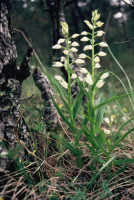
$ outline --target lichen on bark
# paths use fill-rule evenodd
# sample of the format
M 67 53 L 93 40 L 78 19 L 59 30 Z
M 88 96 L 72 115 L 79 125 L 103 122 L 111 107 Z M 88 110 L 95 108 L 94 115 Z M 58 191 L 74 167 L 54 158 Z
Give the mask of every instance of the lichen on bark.
M 39 89 L 41 93 L 42 97 L 42 98 L 44 101 L 45 106 L 44 111 L 44 122 L 46 125 L 46 130 L 51 130 L 55 128 L 57 124 L 58 119 L 57 114 L 56 108 L 55 107 L 51 98 L 51 94 L 53 98 L 54 96 L 53 90 L 52 88 L 49 80 L 47 76 L 42 73 L 39 69 L 40 68 L 36 68 L 33 73 L 33 78 L 36 85 Z
M 0 167 L 4 169 L 8 169 L 9 160 L 8 159 L 8 152 L 14 149 L 16 145 L 18 139 L 22 137 L 22 136 L 18 135 L 18 128 L 19 124 L 22 120 L 20 110 L 20 98 L 22 90 L 22 84 L 23 80 L 27 78 L 30 74 L 30 69 L 28 64 L 30 59 L 32 55 L 32 48 L 29 48 L 22 62 L 20 68 L 17 64 L 17 53 L 16 48 L 13 37 L 14 35 L 13 27 L 11 25 L 11 21 L 9 17 L 7 16 L 8 12 L 8 10 L 6 6 L 4 1 L 1 1 L 0 18 Z M 23 132 L 23 136 L 25 135 L 24 130 L 26 130 L 23 125 L 23 128 L 20 130 Z

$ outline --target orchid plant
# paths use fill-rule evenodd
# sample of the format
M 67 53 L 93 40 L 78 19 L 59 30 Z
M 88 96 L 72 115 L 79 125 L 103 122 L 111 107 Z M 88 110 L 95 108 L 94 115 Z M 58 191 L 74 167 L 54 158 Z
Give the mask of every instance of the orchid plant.
M 128 121 L 124 124 L 110 141 L 105 138 L 107 134 L 112 134 L 112 129 L 113 117 L 110 121 L 108 118 L 103 118 L 105 104 L 133 93 L 130 93 L 115 97 L 105 100 L 103 92 L 101 93 L 97 101 L 97 105 L 95 105 L 95 96 L 100 88 L 105 84 L 105 79 L 109 76 L 109 72 L 105 70 L 101 72 L 97 72 L 98 69 L 101 68 L 100 61 L 100 57 L 108 55 L 105 52 L 101 51 L 95 54 L 95 47 L 98 45 L 102 47 L 108 47 L 108 44 L 105 42 L 95 43 L 95 37 L 101 37 L 105 32 L 101 30 L 96 30 L 104 24 L 103 22 L 99 21 L 100 15 L 96 9 L 92 14 L 91 24 L 88 20 L 84 21 L 89 28 L 89 32 L 84 31 L 80 34 L 74 34 L 69 38 L 69 28 L 66 22 L 61 22 L 62 31 L 64 38 L 59 39 L 56 45 L 51 48 L 56 49 L 62 49 L 64 56 L 61 57 L 61 61 L 55 62 L 53 64 L 54 67 L 65 67 L 68 75 L 68 83 L 60 75 L 55 75 L 53 81 L 69 114 L 69 118 L 66 117 L 56 102 L 52 97 L 54 104 L 58 112 L 62 118 L 67 124 L 73 133 L 74 139 L 73 143 L 68 141 L 64 138 L 55 133 L 51 133 L 54 137 L 75 155 L 77 156 L 77 161 L 78 167 L 82 167 L 82 152 L 80 142 L 79 143 L 82 133 L 84 133 L 86 137 L 88 142 L 84 142 L 95 157 L 102 165 L 106 162 L 100 157 L 99 153 L 102 152 L 105 154 L 108 164 L 112 152 L 122 139 L 128 135 L 134 128 L 127 132 L 121 137 L 117 141 L 116 139 L 119 134 L 126 124 L 130 122 L 131 120 Z M 79 43 L 75 41 L 70 41 L 78 36 L 82 35 L 81 41 L 90 43 L 84 47 L 83 51 L 86 52 L 91 51 L 91 57 L 86 53 L 81 53 L 75 61 L 71 63 L 69 57 L 70 52 L 77 52 L 78 50 Z M 82 98 L 84 94 L 88 99 L 88 111 L 84 118 L 82 122 L 80 120 L 81 127 L 80 131 L 77 129 L 76 120 L 78 114 L 81 108 L 82 104 Z M 88 71 L 86 68 L 82 67 L 79 70 L 83 75 L 84 78 L 78 77 L 76 73 L 72 70 L 71 65 L 75 63 L 79 65 L 85 64 L 85 59 L 89 59 L 91 62 L 91 70 Z M 76 97 L 72 99 L 71 88 L 76 81 L 80 90 Z M 101 124 L 103 120 L 110 126 L 110 130 L 107 129 L 101 130 Z M 88 121 L 90 124 L 90 129 L 87 127 Z M 62 46 L 63 42 L 65 44 Z

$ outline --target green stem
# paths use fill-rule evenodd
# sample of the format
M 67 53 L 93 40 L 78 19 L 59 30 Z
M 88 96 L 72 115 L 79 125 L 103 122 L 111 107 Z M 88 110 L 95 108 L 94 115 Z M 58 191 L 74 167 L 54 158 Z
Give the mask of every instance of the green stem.
M 92 35 L 92 79 L 94 83 L 94 28 L 95 24 L 93 24 Z M 94 105 L 94 91 L 93 89 L 91 96 L 92 94 L 91 98 L 92 108 L 93 106 L 92 118 L 93 122 L 95 120 L 95 116 Z M 92 123 L 92 131 L 95 136 L 95 124 Z
M 69 67 L 70 66 L 69 61 L 69 54 L 68 52 L 67 59 L 67 66 L 68 80 L 68 85 L 69 99 L 69 104 L 71 112 L 70 115 L 71 122 L 74 127 L 75 127 L 75 122 L 73 116 L 73 107 L 72 103 L 71 88 L 71 76 L 70 78 L 71 75 Z M 68 37 L 68 33 L 67 36 L 67 49 L 69 53 L 69 46 L 68 41 L 69 41 Z
M 92 36 L 92 79 L 94 83 L 94 25 L 93 23 Z

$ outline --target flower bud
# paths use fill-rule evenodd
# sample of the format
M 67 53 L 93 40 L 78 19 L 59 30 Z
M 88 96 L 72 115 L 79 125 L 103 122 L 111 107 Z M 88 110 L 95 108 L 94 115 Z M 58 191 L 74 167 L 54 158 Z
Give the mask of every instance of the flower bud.
M 78 59 L 74 62 L 77 64 L 84 64 L 85 62 L 85 61 L 81 59 Z
M 84 21 L 91 30 L 93 27 L 89 21 L 87 20 Z
M 84 31 L 80 34 L 82 35 L 86 35 L 89 34 L 85 31 Z
M 93 82 L 91 77 L 88 73 L 86 77 L 85 76 L 85 80 L 89 85 L 93 85 Z
M 79 36 L 79 34 L 74 34 L 73 33 L 72 38 L 75 38 Z
M 96 11 L 92 12 L 92 21 L 97 21 L 100 17 L 100 13 L 99 15 L 98 10 L 94 10 Z
M 101 88 L 103 86 L 105 82 L 102 81 L 104 80 L 99 80 L 96 85 L 97 88 Z
M 59 39 L 57 43 L 59 44 L 64 42 L 66 40 L 62 38 L 60 39 Z
M 94 16 L 94 21 L 96 21 L 100 18 L 100 14 L 96 14 L 95 18 Z
M 108 55 L 104 52 L 101 51 L 97 54 L 100 56 L 105 56 Z
M 55 44 L 57 45 L 52 46 L 52 49 L 61 49 L 61 45 L 59 44 Z
M 67 54 L 68 56 L 69 52 L 68 50 L 64 50 L 63 52 L 66 56 Z
M 99 61 L 100 63 L 100 59 L 97 55 L 94 59 L 94 62 L 98 63 Z
M 83 38 L 79 40 L 83 41 L 89 41 L 89 38 L 85 37 L 84 36 Z
M 110 121 L 109 118 L 105 117 L 107 118 L 103 118 L 104 122 L 105 121 L 108 125 Z
M 60 80 L 60 83 L 62 86 L 63 87 L 66 89 L 68 88 L 68 83 L 66 81 L 62 80 L 61 82 Z
M 86 55 L 83 53 L 82 53 L 77 57 L 81 59 L 86 58 Z
M 91 23 L 87 20 L 85 20 L 83 21 L 87 24 L 89 24 Z
M 100 21 L 99 21 L 95 24 L 99 27 L 101 27 L 104 23 Z
M 73 79 L 77 78 L 77 76 L 74 72 L 74 74 L 72 74 L 71 78 Z
M 84 74 L 87 74 L 88 72 L 86 68 L 82 68 L 78 70 L 80 71 L 80 72 Z
M 108 44 L 104 42 L 100 42 L 99 45 L 102 47 L 108 47 Z
M 78 50 L 74 47 L 73 46 L 70 50 L 73 52 L 77 52 Z
M 100 31 L 97 32 L 97 36 L 100 37 L 104 34 L 105 34 L 105 32 L 100 30 Z
M 61 62 L 67 61 L 66 60 L 66 59 L 63 55 L 61 58 Z
M 83 49 L 84 51 L 88 50 L 92 50 L 93 49 L 92 45 L 86 45 Z
M 109 76 L 109 73 L 107 72 L 103 74 L 100 78 L 102 80 L 103 80 Z
M 59 81 L 62 81 L 62 77 L 58 75 L 55 75 L 54 78 Z
M 78 42 L 74 42 L 70 45 L 75 46 L 79 46 Z
M 65 22 L 61 22 L 62 30 L 63 35 L 64 34 L 68 33 L 69 28 L 67 23 Z
M 51 66 L 58 67 L 62 67 L 64 65 L 60 62 L 53 62 L 55 63 Z
M 102 66 L 98 63 L 96 63 L 94 68 L 96 68 L 96 69 L 101 67 Z
M 89 24 L 87 24 L 90 29 L 92 30 L 93 29 L 93 25 Z
M 104 129 L 104 133 L 106 134 L 110 134 L 110 131 L 106 129 Z

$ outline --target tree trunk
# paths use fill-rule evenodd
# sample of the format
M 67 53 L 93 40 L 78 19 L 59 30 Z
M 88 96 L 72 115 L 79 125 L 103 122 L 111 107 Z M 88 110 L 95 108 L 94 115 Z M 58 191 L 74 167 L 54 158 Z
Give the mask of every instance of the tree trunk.
M 33 78 L 36 85 L 39 89 L 41 93 L 42 97 L 42 98 L 44 101 L 45 106 L 44 115 L 44 122 L 46 125 L 46 130 L 48 131 L 54 129 L 56 127 L 58 119 L 57 115 L 57 111 L 55 107 L 51 98 L 51 94 L 54 99 L 54 97 L 53 90 L 50 84 L 50 82 L 46 75 L 43 74 L 39 69 L 40 68 L 36 68 L 33 73 Z
M 32 55 L 32 48 L 29 48 L 22 62 L 20 67 L 18 67 L 17 62 L 17 53 L 16 48 L 13 37 L 14 33 L 13 29 L 11 25 L 10 19 L 7 18 L 8 11 L 4 1 L 1 2 L 0 19 L 0 142 L 0 167 L 3 169 L 8 169 L 9 161 L 7 158 L 8 155 L 8 151 L 10 151 L 15 148 L 18 139 L 23 139 L 23 141 L 25 140 L 26 128 L 25 124 L 21 121 L 23 120 L 21 116 L 20 109 L 20 99 L 22 88 L 22 84 L 23 80 L 27 78 L 30 74 L 30 69 L 28 64 L 30 59 Z M 18 134 L 18 130 L 19 122 L 22 126 L 20 127 L 21 132 L 19 136 Z M 25 152 L 21 152 L 22 154 Z

